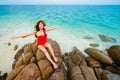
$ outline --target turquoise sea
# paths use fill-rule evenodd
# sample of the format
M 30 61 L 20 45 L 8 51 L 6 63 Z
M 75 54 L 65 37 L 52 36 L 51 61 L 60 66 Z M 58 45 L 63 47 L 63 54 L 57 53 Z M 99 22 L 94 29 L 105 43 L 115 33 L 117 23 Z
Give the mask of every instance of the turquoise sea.
M 14 55 L 16 51 L 13 51 L 13 48 L 15 44 L 19 44 L 17 45 L 22 46 L 27 43 L 32 42 L 36 39 L 35 38 L 34 36 L 25 38 L 26 39 L 19 39 L 12 41 L 9 38 L 13 35 L 18 35 L 29 32 L 34 31 L 34 27 L 36 23 L 36 21 L 41 19 L 45 21 L 46 21 L 47 27 L 59 26 L 60 27 L 56 30 L 55 30 L 48 32 L 48 37 L 54 39 L 52 40 L 56 40 L 60 45 L 62 53 L 63 55 L 66 51 L 67 52 L 71 51 L 72 47 L 75 46 L 83 52 L 87 47 L 91 47 L 88 45 L 91 43 L 97 43 L 101 46 L 97 47 L 101 50 L 105 51 L 105 49 L 110 47 L 111 45 L 115 45 L 120 44 L 120 5 L 0 5 L 0 52 L 1 50 L 0 57 L 0 69 L 1 69 L 6 72 L 10 72 L 8 71 L 12 68 L 10 66 L 9 68 L 7 67 L 2 65 L 2 64 L 7 63 L 6 65 L 12 64 Z M 111 37 L 117 40 L 115 41 L 117 42 L 105 42 L 101 41 L 98 35 L 100 34 Z M 88 36 L 94 38 L 89 40 L 87 40 L 82 38 L 86 36 Z M 8 46 L 7 43 L 10 42 L 13 44 L 10 46 Z M 5 69 L 7 68 L 8 70 Z

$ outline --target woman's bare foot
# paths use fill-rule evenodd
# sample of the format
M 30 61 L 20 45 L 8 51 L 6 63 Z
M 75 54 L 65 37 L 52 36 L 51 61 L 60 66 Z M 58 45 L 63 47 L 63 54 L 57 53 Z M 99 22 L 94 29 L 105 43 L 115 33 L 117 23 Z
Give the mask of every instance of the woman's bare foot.
M 53 64 L 54 69 L 57 69 L 58 68 L 57 64 Z

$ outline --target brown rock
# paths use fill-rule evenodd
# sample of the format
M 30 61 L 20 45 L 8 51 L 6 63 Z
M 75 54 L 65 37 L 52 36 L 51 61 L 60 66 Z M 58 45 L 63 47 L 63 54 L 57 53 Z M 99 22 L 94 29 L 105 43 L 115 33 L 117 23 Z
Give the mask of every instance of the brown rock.
M 71 58 L 71 56 L 68 56 L 68 60 L 67 58 L 68 62 L 67 60 L 68 64 L 68 68 L 71 67 L 75 66 L 75 64 Z
M 110 56 L 111 56 L 115 63 L 120 66 L 120 45 L 114 45 L 110 47 L 108 51 Z
M 53 69 L 49 61 L 47 60 L 40 60 L 38 63 L 40 70 L 42 74 L 43 79 L 45 80 L 50 76 L 53 71 Z
M 15 69 L 11 72 L 10 73 L 6 80 L 12 80 L 18 75 L 16 74 L 20 74 L 18 73 L 26 66 L 24 65 L 21 66 Z
M 112 64 L 113 62 L 111 58 L 103 53 L 101 53 L 103 52 L 99 50 L 94 48 L 88 48 L 84 51 L 93 58 L 96 58 L 94 59 L 98 60 L 103 63 L 108 64 Z
M 72 66 L 74 67 L 70 67 L 69 69 L 70 73 L 69 71 L 69 76 L 70 80 L 85 80 L 79 67 L 80 66 Z
M 1 75 L 1 70 L 0 72 L 0 80 L 6 80 L 8 73 L 3 73 L 5 74 Z
M 89 66 L 93 67 L 94 68 L 101 67 L 101 66 L 100 62 L 94 59 L 95 58 L 87 57 L 86 60 Z
M 32 57 L 30 61 L 30 63 L 32 63 L 36 62 L 36 58 L 34 57 Z
M 112 80 L 110 76 L 108 74 L 107 75 L 105 71 L 102 75 L 102 80 Z
M 102 80 L 102 78 L 103 70 L 100 68 L 94 68 L 94 70 L 98 80 Z
M 17 50 L 18 49 L 18 45 L 15 45 L 14 48 L 14 50 Z
M 114 68 L 110 66 L 108 66 L 105 68 L 108 72 L 109 71 L 113 73 L 117 73 L 118 71 Z
M 36 55 L 37 61 L 42 60 L 40 59 L 45 59 L 46 57 L 42 51 L 38 49 Z
M 42 77 L 38 77 L 36 80 L 43 80 Z
M 99 44 L 95 43 L 88 44 L 92 47 L 99 47 Z
M 94 38 L 89 36 L 84 36 L 83 39 L 90 40 Z
M 85 66 L 80 66 L 80 68 L 82 72 L 82 73 L 84 76 L 85 80 L 97 80 L 97 79 L 92 68 Z
M 31 58 L 33 57 L 33 53 L 32 52 L 28 52 L 28 53 L 24 55 L 23 60 L 23 64 L 27 64 L 30 63 Z
M 10 44 L 12 43 L 8 42 L 8 46 L 12 45 Z
M 35 54 L 37 52 L 38 48 L 36 43 L 35 42 L 32 46 L 33 53 Z
M 99 68 L 94 68 L 95 73 L 98 79 L 99 80 L 112 80 L 110 76 L 108 76 L 108 72 L 107 74 L 103 69 Z
M 13 69 L 15 69 L 23 65 L 23 59 L 22 58 L 18 60 L 15 64 Z
M 29 43 L 31 44 L 27 44 L 24 46 L 19 50 L 18 51 L 14 58 L 15 58 L 15 60 L 13 64 L 13 72 L 15 69 L 15 72 L 14 73 L 12 72 L 12 76 L 11 79 L 14 80 L 47 80 L 52 74 L 54 72 L 52 64 L 46 59 L 46 57 L 43 52 L 39 49 L 38 48 L 36 44 L 36 40 L 33 44 Z M 60 48 L 57 42 L 50 39 L 48 39 L 48 42 L 52 45 L 55 55 L 58 59 L 58 63 L 56 64 L 60 67 L 58 68 L 62 67 L 65 68 L 65 63 L 63 67 L 63 60 L 61 54 Z M 46 48 L 52 59 L 53 59 L 53 58 L 50 53 L 50 51 Z M 18 68 L 24 65 L 25 65 L 27 66 L 21 69 Z M 59 75 L 62 76 L 64 75 L 60 73 Z M 14 76 L 13 74 L 14 74 L 15 74 Z
M 40 76 L 40 73 L 38 68 L 36 64 L 32 63 L 30 64 L 29 64 L 19 73 L 15 79 L 16 80 L 36 80 L 36 78 Z
M 52 76 L 47 80 L 65 80 L 64 75 L 62 72 L 56 72 L 52 74 Z
M 87 65 L 84 59 L 85 58 L 81 52 L 76 48 L 74 48 L 72 52 L 69 53 L 71 54 L 69 54 L 73 62 L 77 65 L 82 65 L 80 64 L 84 65 Z
M 24 49 L 24 54 L 25 54 L 32 51 L 31 46 L 26 46 Z
M 107 71 L 106 73 L 106 71 L 101 69 L 102 71 L 98 74 L 101 75 L 101 79 L 99 80 L 103 79 L 101 80 L 112 80 L 110 76 L 109 76 Z
M 111 42 L 114 43 L 118 41 L 115 39 L 115 38 L 104 35 L 100 34 L 98 35 L 101 40 L 105 42 Z
M 14 57 L 14 59 L 18 60 L 19 58 L 19 56 L 20 58 L 23 52 L 24 52 L 24 48 L 22 48 L 18 50 Z

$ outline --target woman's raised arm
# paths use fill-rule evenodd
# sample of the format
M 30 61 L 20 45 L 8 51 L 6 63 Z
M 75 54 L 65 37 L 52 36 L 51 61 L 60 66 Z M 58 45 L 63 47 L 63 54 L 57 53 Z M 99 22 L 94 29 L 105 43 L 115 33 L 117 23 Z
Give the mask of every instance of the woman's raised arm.
M 11 36 L 13 37 L 9 38 L 13 40 L 19 38 L 24 38 L 28 36 L 34 35 L 36 32 L 36 31 L 28 33 L 26 33 L 21 35 L 15 36 Z
M 53 27 L 51 28 L 46 28 L 46 32 L 47 31 L 53 30 L 59 28 L 57 27 Z

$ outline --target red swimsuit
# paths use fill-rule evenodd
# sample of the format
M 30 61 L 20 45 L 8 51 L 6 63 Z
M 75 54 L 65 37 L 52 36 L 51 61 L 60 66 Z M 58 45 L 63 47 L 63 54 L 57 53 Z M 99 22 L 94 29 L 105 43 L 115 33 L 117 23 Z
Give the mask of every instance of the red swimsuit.
M 44 46 L 46 42 L 47 34 L 46 33 L 46 29 L 43 29 L 44 35 L 37 36 L 38 41 L 37 44 L 38 45 L 43 45 Z

